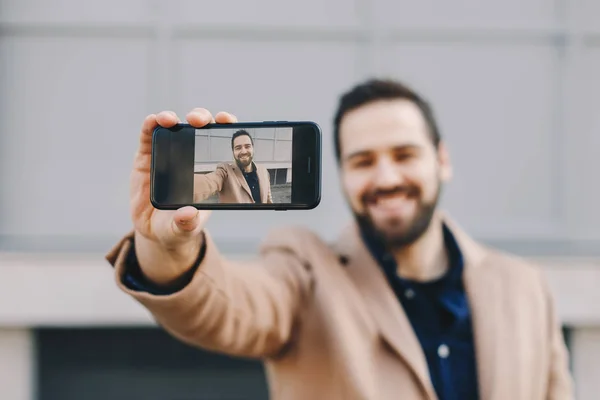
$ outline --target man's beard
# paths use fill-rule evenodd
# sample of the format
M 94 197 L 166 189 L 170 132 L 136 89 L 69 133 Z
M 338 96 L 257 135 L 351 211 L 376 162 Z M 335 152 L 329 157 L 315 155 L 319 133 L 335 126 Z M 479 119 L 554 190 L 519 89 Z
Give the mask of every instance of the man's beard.
M 248 160 L 243 161 L 239 158 L 236 158 L 236 162 L 241 169 L 243 169 L 249 166 L 253 161 L 253 156 L 251 155 L 249 155 L 247 159 Z
M 410 245 L 420 238 L 428 229 L 435 213 L 441 192 L 441 183 L 438 183 L 435 196 L 432 200 L 424 201 L 418 195 L 415 199 L 417 202 L 417 208 L 415 214 L 409 219 L 401 221 L 393 221 L 387 222 L 385 227 L 376 224 L 367 211 L 363 215 L 355 213 L 355 217 L 362 231 L 368 235 L 375 238 L 382 244 L 389 249 L 398 249 Z M 366 211 L 368 209 L 368 205 L 366 201 L 362 201 Z M 404 190 L 400 188 L 395 190 Z M 398 226 L 401 224 L 406 226 Z

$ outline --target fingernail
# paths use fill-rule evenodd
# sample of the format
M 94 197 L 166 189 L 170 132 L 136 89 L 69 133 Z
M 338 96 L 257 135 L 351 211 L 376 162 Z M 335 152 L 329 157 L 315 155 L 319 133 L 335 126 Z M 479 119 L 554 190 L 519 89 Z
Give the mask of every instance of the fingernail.
M 186 225 L 191 223 L 195 221 L 198 217 L 199 215 L 199 211 L 197 211 L 195 217 L 189 220 L 180 220 L 180 224 Z

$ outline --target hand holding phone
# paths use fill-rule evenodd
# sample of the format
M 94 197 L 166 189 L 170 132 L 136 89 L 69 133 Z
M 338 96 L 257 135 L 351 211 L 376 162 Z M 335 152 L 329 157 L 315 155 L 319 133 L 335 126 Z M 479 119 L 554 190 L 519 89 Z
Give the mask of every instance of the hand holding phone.
M 131 214 L 135 230 L 135 245 L 139 263 L 145 276 L 158 284 L 167 284 L 176 279 L 184 273 L 192 266 L 198 255 L 202 244 L 202 231 L 211 211 L 207 210 L 200 211 L 194 207 L 188 206 L 173 210 L 158 210 L 151 204 L 152 135 L 157 127 L 172 128 L 180 122 L 176 114 L 168 110 L 158 114 L 148 115 L 142 125 L 139 148 L 135 156 L 134 165 L 130 179 L 130 200 Z M 209 111 L 198 108 L 191 111 L 186 117 L 187 121 L 191 126 L 200 128 L 210 123 L 228 124 L 237 122 L 236 116 L 222 112 L 213 117 Z

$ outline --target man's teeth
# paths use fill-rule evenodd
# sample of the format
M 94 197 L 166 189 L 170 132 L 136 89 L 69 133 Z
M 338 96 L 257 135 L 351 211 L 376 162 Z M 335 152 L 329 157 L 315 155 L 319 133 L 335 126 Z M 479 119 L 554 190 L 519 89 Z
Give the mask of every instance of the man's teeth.
M 406 200 L 407 197 L 404 195 L 395 195 L 393 196 L 389 196 L 381 197 L 376 200 L 376 203 L 386 203 L 393 202 L 402 201 Z

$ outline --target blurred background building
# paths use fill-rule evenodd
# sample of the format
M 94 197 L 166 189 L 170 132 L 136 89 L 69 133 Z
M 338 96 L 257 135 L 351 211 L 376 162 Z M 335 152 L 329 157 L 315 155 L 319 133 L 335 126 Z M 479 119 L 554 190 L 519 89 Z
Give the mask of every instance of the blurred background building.
M 269 171 L 271 185 L 280 185 L 291 184 L 292 178 L 292 128 L 277 128 L 245 129 L 252 136 L 254 152 L 254 162 L 259 163 Z M 224 129 L 197 129 L 196 133 L 195 150 L 195 173 L 206 173 L 214 171 L 219 163 L 226 163 L 233 162 L 233 155 L 231 137 L 236 130 Z
M 232 112 L 241 120 L 314 120 L 323 127 L 323 192 L 321 205 L 313 211 L 263 212 L 214 212 L 208 226 L 223 252 L 234 258 L 254 255 L 259 239 L 275 226 L 293 224 L 309 226 L 325 238 L 332 240 L 350 217 L 339 185 L 332 144 L 331 121 L 339 93 L 371 75 L 399 78 L 423 92 L 433 104 L 455 165 L 455 179 L 444 191 L 443 207 L 478 240 L 538 261 L 546 269 L 566 331 L 579 400 L 597 399 L 600 388 L 600 183 L 599 131 L 600 3 L 594 0 L 396 0 L 216 1 L 168 0 L 109 0 L 90 2 L 71 0 L 0 0 L 0 398 L 4 400 L 139 399 L 264 399 L 266 392 L 261 364 L 212 355 L 183 346 L 159 330 L 142 307 L 116 289 L 111 269 L 102 256 L 131 226 L 129 212 L 129 176 L 144 116 L 168 108 L 183 117 L 193 106 Z M 253 230 L 234 229 L 242 218 Z

